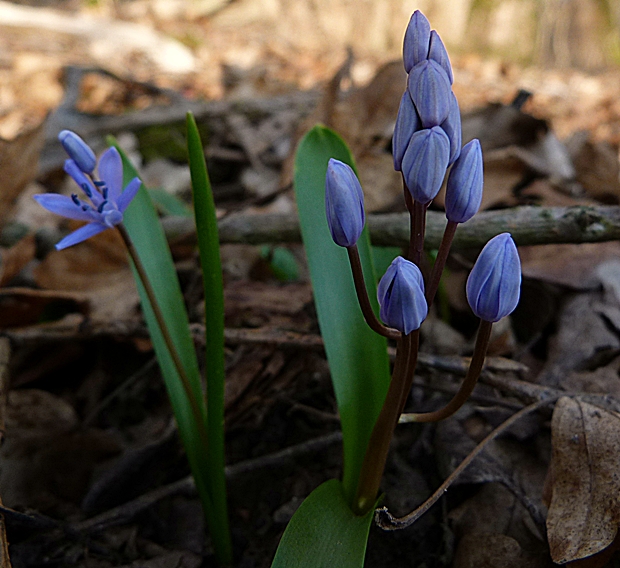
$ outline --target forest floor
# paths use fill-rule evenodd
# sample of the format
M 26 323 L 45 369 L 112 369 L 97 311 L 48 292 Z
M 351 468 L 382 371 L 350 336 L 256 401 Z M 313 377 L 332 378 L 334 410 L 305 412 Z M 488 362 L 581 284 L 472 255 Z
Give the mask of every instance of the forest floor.
M 186 110 L 194 110 L 200 126 L 220 220 L 295 216 L 291 165 L 297 140 L 317 121 L 334 127 L 353 148 L 370 213 L 404 212 L 400 182 L 392 167 L 391 134 L 406 75 L 395 53 L 348 57 L 346 49 L 294 48 L 248 18 L 236 27 L 223 16 L 228 8 L 206 14 L 153 14 L 145 2 L 127 2 L 102 13 L 70 2 L 47 2 L 44 8 L 19 5 L 18 24 L 11 24 L 9 3 L 0 2 L 0 426 L 0 495 L 4 508 L 2 566 L 181 567 L 215 566 L 212 547 L 139 306 L 138 294 L 119 238 L 111 231 L 63 252 L 52 245 L 73 226 L 37 207 L 33 193 L 72 191 L 62 171 L 63 155 L 55 136 L 63 128 L 74 129 L 100 152 L 112 133 L 134 161 L 159 208 L 173 254 L 200 356 L 205 351 L 201 333 L 205 308 L 191 216 L 183 123 Z M 524 278 L 521 303 L 514 314 L 494 327 L 487 368 L 469 403 L 453 417 L 437 425 L 399 425 L 382 487 L 386 507 L 398 517 L 420 505 L 482 440 L 518 410 L 539 404 L 486 446 L 435 507 L 409 528 L 391 532 L 372 526 L 366 567 L 545 567 L 560 559 L 581 567 L 619 566 L 617 530 L 620 514 L 617 466 L 620 454 L 620 243 L 619 242 L 520 246 Z M 242 234 L 227 236 L 221 247 L 225 285 L 227 478 L 236 567 L 268 567 L 284 529 L 298 505 L 321 482 L 340 475 L 342 450 L 338 416 L 301 243 L 266 239 L 262 244 Z M 485 210 L 497 210 L 522 205 L 557 207 L 620 205 L 620 69 L 590 73 L 527 67 L 469 54 L 454 56 L 455 92 L 461 106 L 465 139 L 480 138 L 485 152 Z M 457 389 L 472 350 L 476 323 L 465 302 L 464 281 L 478 250 L 459 250 L 452 255 L 436 309 L 422 329 L 421 358 L 407 410 L 437 409 Z M 547 514 L 553 495 L 557 516 L 573 518 L 572 526 L 551 525 Z M 573 489 L 560 500 L 562 481 Z M 521 89 L 532 94 L 516 104 Z M 95 33 L 104 17 L 106 33 Z M 431 209 L 442 210 L 441 195 Z M 183 42 L 164 43 L 172 35 Z

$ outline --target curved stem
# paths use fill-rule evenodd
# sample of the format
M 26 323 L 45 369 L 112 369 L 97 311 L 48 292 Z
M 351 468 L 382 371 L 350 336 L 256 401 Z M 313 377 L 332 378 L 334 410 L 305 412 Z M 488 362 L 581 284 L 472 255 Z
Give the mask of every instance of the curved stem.
M 348 254 L 353 276 L 355 288 L 361 310 L 366 322 L 371 329 L 377 333 L 388 338 L 397 340 L 401 337 L 401 333 L 397 330 L 384 326 L 377 318 L 371 306 L 364 280 L 363 272 L 357 244 L 347 248 Z
M 458 223 L 452 221 L 448 221 L 431 274 L 425 295 L 429 309 L 430 309 L 436 294 L 446 262 Z
M 374 506 L 379 489 L 395 427 L 398 421 L 403 393 L 407 383 L 406 373 L 409 368 L 409 362 L 414 346 L 417 357 L 417 345 L 419 329 L 406 336 L 401 336 L 397 345 L 397 356 L 391 381 L 386 398 L 370 437 L 360 474 L 356 495 L 352 507 L 355 514 L 364 515 Z
M 204 418 L 204 414 L 201 409 L 183 365 L 180 356 L 171 336 L 145 268 L 131 239 L 129 234 L 121 222 L 117 227 L 135 267 L 148 298 L 152 309 L 161 331 L 162 335 L 182 384 L 183 388 L 188 399 L 200 438 L 205 450 L 208 446 L 208 436 Z
M 467 374 L 459 390 L 445 407 L 433 412 L 407 414 L 406 419 L 402 422 L 436 422 L 452 415 L 466 402 L 474 388 L 480 375 L 484 362 L 492 328 L 492 322 L 481 320 L 478 332 L 474 351 Z

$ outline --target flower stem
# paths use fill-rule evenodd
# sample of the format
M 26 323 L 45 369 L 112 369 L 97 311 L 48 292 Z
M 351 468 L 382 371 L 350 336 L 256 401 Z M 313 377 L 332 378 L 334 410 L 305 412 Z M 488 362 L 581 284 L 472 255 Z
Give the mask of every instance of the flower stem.
M 364 458 L 357 489 L 352 508 L 355 514 L 364 515 L 374 506 L 385 467 L 390 445 L 400 412 L 401 404 L 407 383 L 407 372 L 411 366 L 410 360 L 417 357 L 419 334 L 419 330 L 415 330 L 410 334 L 399 339 L 397 346 L 397 355 L 392 378 L 385 401 L 373 429 Z
M 200 438 L 205 450 L 208 446 L 208 435 L 206 429 L 204 412 L 202 412 L 200 406 L 184 368 L 177 349 L 170 334 L 169 330 L 149 279 L 145 268 L 131 239 L 129 234 L 121 222 L 117 227 L 135 267 L 148 298 L 153 312 L 157 321 L 164 340 L 182 384 L 183 388 L 188 399 Z
M 412 215 L 412 232 L 410 237 L 409 258 L 413 263 L 420 267 L 423 252 L 426 220 L 426 211 L 430 203 L 431 202 L 425 204 L 415 201 L 413 203 L 413 212 L 409 214 Z
M 449 252 L 456 230 L 458 223 L 452 221 L 448 221 L 431 274 L 428 285 L 426 289 L 426 298 L 429 309 L 430 309 L 436 294 L 447 259 Z
M 469 397 L 475 386 L 482 370 L 489 342 L 492 326 L 492 322 L 481 320 L 477 335 L 474 351 L 468 370 L 467 374 L 459 390 L 448 404 L 444 407 L 436 411 L 424 413 L 412 414 L 407 414 L 407 422 L 436 422 L 450 416 L 460 409 Z
M 377 318 L 371 306 L 364 280 L 363 272 L 357 244 L 350 247 L 346 247 L 352 271 L 355 288 L 361 310 L 366 322 L 371 329 L 377 333 L 388 338 L 397 340 L 401 337 L 401 333 L 394 329 L 384 326 Z

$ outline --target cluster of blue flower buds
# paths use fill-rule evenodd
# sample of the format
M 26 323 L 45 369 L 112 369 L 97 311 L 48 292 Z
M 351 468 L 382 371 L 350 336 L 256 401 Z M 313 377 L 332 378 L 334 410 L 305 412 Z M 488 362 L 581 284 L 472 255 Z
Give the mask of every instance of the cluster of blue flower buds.
M 436 197 L 444 182 L 447 170 L 451 167 L 446 184 L 445 211 L 453 235 L 456 224 L 466 222 L 474 216 L 481 204 L 483 183 L 483 163 L 480 143 L 476 138 L 462 147 L 460 108 L 452 89 L 453 73 L 447 52 L 437 32 L 431 29 L 428 20 L 419 10 L 411 18 L 405 35 L 403 59 L 408 78 L 397 116 L 392 144 L 395 171 L 401 171 L 405 186 L 414 202 L 426 207 Z M 521 278 L 520 262 L 515 244 L 507 232 L 490 240 L 478 258 L 467 283 L 467 296 L 474 313 L 484 321 L 495 322 L 512 312 L 518 303 Z M 422 275 L 415 263 L 398 256 L 380 281 L 378 291 L 381 318 L 385 324 L 406 335 L 419 328 L 428 311 Z M 328 223 L 334 242 L 343 247 L 354 247 L 362 232 L 365 220 L 362 188 L 352 168 L 332 158 L 328 165 L 326 179 L 326 210 Z

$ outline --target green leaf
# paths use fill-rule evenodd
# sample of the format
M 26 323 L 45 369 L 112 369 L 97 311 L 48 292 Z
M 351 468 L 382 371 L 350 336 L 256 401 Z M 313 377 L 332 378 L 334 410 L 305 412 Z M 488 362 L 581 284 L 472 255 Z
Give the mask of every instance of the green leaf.
M 342 425 L 344 454 L 343 486 L 347 501 L 352 503 L 370 434 L 385 398 L 390 381 L 386 339 L 370 330 L 364 321 L 356 295 L 346 250 L 333 242 L 327 225 L 324 200 L 326 170 L 329 158 L 334 157 L 354 167 L 352 155 L 346 145 L 336 133 L 320 125 L 313 128 L 301 141 L 297 151 L 295 162 L 294 182 L 302 235 L 307 256 L 320 328 L 324 341 Z M 364 270 L 366 285 L 373 308 L 378 311 L 376 296 L 376 279 L 372 265 L 368 233 L 366 228 L 357 243 Z
M 402 254 L 402 249 L 398 247 L 382 247 L 372 246 L 372 257 L 374 266 L 378 275 L 383 275 L 394 259 L 398 256 Z
M 198 401 L 206 424 L 206 407 L 201 386 L 199 369 L 184 302 L 170 250 L 153 204 L 146 189 L 142 186 L 124 214 L 124 225 L 132 240 L 151 283 L 165 321 L 190 383 L 191 389 Z M 208 475 L 209 465 L 207 450 L 202 443 L 198 427 L 189 401 L 138 274 L 133 270 L 146 322 L 186 453 L 206 515 L 214 509 L 211 499 Z M 118 149 L 123 160 L 124 184 L 139 175 L 127 157 L 111 137 L 107 141 Z
M 166 191 L 165 189 L 157 188 L 147 190 L 157 210 L 166 215 L 171 215 L 185 217 L 189 217 L 193 214 L 190 209 L 182 200 Z
M 271 247 L 266 245 L 261 248 L 261 255 L 263 259 L 267 260 L 272 271 L 275 277 L 284 282 L 290 282 L 299 279 L 299 266 L 294 254 L 287 248 L 279 246 Z
M 341 483 L 334 479 L 324 483 L 314 490 L 303 502 L 290 521 L 283 535 L 272 564 L 272 568 L 359 568 L 363 566 L 368 536 L 374 513 L 374 508 L 362 517 L 353 514 L 345 500 Z
M 193 115 L 188 112 L 187 121 L 189 160 L 191 175 L 198 245 L 203 276 L 205 304 L 206 366 L 208 433 L 209 444 L 208 453 L 208 480 L 213 510 L 206 512 L 215 547 L 220 549 L 221 560 L 230 563 L 232 556 L 227 510 L 226 487 L 224 468 L 224 391 L 225 371 L 224 348 L 224 296 L 216 211 L 200 136 Z

